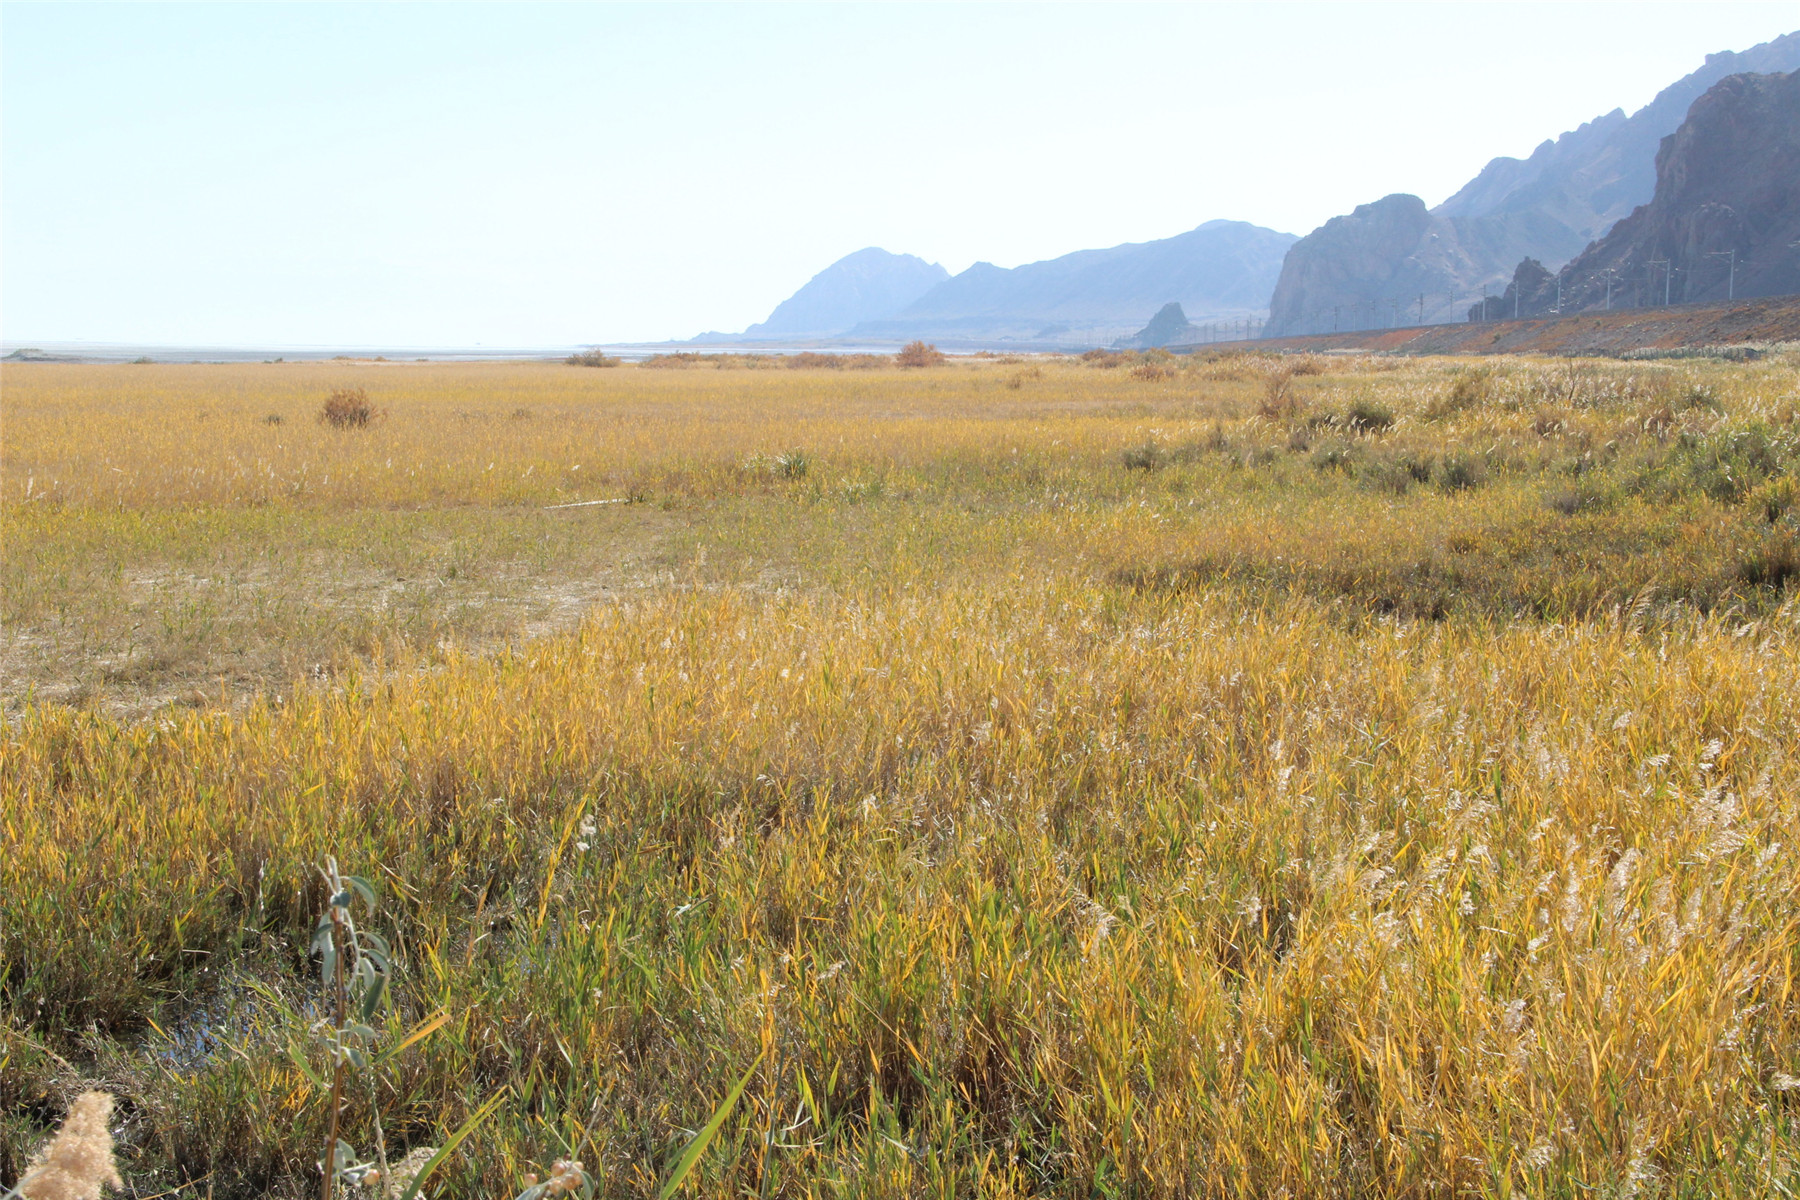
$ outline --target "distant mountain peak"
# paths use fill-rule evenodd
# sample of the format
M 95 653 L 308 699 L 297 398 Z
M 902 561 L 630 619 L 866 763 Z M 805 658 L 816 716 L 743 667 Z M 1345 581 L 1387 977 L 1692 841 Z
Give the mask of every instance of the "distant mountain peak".
M 1129 343 L 1134 348 L 1146 348 L 1164 347 L 1193 339 L 1195 328 L 1189 320 L 1179 302 L 1170 302 L 1157 312 L 1148 323 Z
M 841 333 L 862 322 L 890 316 L 951 276 L 942 266 L 908 254 L 893 254 L 879 247 L 867 247 L 844 256 L 820 272 L 774 310 L 766 321 L 750 326 L 743 336 L 752 339 L 816 337 Z

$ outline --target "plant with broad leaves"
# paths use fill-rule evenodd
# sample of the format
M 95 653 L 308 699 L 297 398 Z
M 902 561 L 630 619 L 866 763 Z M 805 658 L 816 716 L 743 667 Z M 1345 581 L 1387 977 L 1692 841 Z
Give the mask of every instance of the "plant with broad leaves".
M 375 1021 L 390 997 L 394 969 L 390 947 L 380 934 L 357 927 L 353 904 L 360 897 L 369 916 L 377 904 L 374 887 L 366 877 L 342 874 L 335 859 L 329 859 L 320 870 L 327 889 L 328 903 L 316 926 L 311 948 L 320 959 L 320 978 L 327 998 L 328 1014 L 310 1026 L 315 1040 L 325 1049 L 331 1065 L 328 1131 L 321 1163 L 323 1200 L 332 1200 L 339 1184 L 358 1187 L 385 1200 L 416 1200 L 427 1179 L 498 1105 L 506 1091 L 496 1092 L 439 1147 L 417 1147 L 397 1164 L 389 1165 L 375 1094 L 380 1069 L 402 1052 L 427 1037 L 449 1019 L 446 1012 L 427 1018 L 391 1047 L 378 1051 Z M 372 1159 L 362 1159 L 340 1130 L 345 1087 L 352 1071 L 362 1077 L 369 1086 L 376 1152 Z M 315 1085 L 328 1086 L 312 1070 L 298 1046 L 290 1046 L 290 1056 Z

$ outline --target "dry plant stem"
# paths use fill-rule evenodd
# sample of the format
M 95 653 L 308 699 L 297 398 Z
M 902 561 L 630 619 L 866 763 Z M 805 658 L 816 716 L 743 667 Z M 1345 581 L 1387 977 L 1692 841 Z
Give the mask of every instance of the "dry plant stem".
M 351 948 L 342 934 L 342 917 L 340 908 L 335 903 L 331 906 L 333 954 L 333 994 L 336 1030 L 333 1051 L 333 1070 L 321 1192 L 322 1200 L 332 1200 L 337 1178 L 337 1147 L 340 1124 L 343 1074 L 342 1033 L 348 1022 L 348 993 L 345 977 L 345 959 Z

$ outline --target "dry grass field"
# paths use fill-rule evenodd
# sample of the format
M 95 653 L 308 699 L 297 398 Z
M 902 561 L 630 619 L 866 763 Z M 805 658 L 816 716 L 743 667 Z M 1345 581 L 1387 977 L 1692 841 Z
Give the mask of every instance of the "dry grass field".
M 78 1091 L 112 1091 L 128 1195 L 234 1197 L 316 1195 L 328 1104 L 314 1023 L 327 1013 L 309 948 L 327 857 L 374 880 L 395 969 L 343 1127 L 365 1152 L 377 1121 L 395 1159 L 487 1113 L 432 1181 L 442 1196 L 513 1196 L 558 1158 L 581 1157 L 603 1196 L 654 1197 L 709 1116 L 724 1114 L 681 1194 L 754 1197 L 1774 1196 L 1800 1187 L 1800 358 L 1743 363 L 1117 357 L 962 361 L 921 369 L 375 364 L 6 366 L 0 476 L 0 834 L 0 1181 L 9 1181 Z M 378 415 L 341 430 L 314 419 L 333 389 L 362 388 Z

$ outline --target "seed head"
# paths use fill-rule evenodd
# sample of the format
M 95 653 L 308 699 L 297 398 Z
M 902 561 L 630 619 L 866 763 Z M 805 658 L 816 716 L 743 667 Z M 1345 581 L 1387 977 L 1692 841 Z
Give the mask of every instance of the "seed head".
M 19 1193 L 28 1200 L 99 1200 L 103 1187 L 124 1188 L 113 1159 L 113 1138 L 107 1124 L 115 1102 L 110 1094 L 91 1090 L 77 1096 L 57 1134 L 36 1154 L 19 1184 Z

